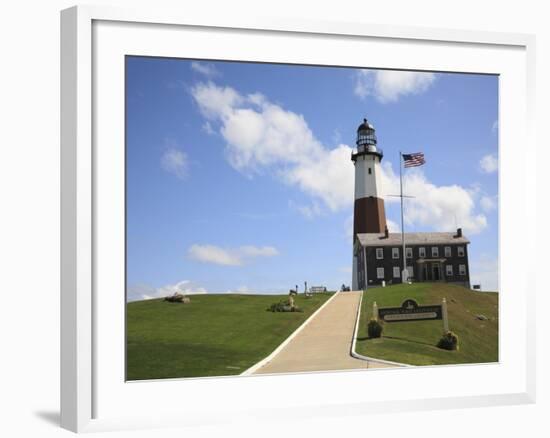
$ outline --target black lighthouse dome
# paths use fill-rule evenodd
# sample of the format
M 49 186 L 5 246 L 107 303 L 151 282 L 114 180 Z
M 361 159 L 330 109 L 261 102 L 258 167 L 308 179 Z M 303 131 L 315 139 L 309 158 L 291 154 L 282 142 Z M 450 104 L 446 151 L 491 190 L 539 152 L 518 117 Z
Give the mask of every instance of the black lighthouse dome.
M 357 129 L 358 133 L 360 131 L 365 131 L 370 130 L 374 131 L 375 130 L 373 125 L 365 118 L 362 123 L 361 123 Z

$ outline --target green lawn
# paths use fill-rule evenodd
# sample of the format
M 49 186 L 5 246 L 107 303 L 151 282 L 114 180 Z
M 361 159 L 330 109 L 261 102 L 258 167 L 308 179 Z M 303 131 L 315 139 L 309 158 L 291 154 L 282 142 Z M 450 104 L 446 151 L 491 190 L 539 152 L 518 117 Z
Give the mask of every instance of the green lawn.
M 190 303 L 186 304 L 166 302 L 160 299 L 127 303 L 127 380 L 233 375 L 239 374 L 268 355 L 311 315 L 316 309 L 330 297 L 332 293 L 319 293 L 307 299 L 302 295 L 295 298 L 296 305 L 303 308 L 304 312 L 273 313 L 265 310 L 272 304 L 288 297 L 287 295 L 256 295 L 214 294 L 192 295 Z
M 440 283 L 417 283 L 409 285 L 397 285 L 384 288 L 374 288 L 364 291 L 356 352 L 366 356 L 415 365 L 474 363 L 498 362 L 498 292 L 477 292 L 458 286 Z M 459 336 L 459 351 L 449 351 L 438 349 L 436 345 L 443 331 L 441 320 L 429 321 L 384 323 L 384 330 L 382 338 L 368 340 L 366 326 L 368 321 L 372 316 L 372 305 L 375 300 L 379 307 L 398 307 L 407 298 L 413 298 L 419 305 L 440 304 L 443 297 L 447 299 L 450 330 Z M 486 316 L 489 320 L 483 321 L 475 318 L 479 314 Z

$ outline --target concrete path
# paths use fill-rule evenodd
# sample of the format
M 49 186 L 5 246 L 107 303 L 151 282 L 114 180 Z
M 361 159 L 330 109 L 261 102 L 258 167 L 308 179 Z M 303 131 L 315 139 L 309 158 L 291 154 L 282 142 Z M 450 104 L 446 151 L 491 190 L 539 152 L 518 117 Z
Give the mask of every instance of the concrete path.
M 357 359 L 351 356 L 351 349 L 358 307 L 360 302 L 361 292 L 341 292 L 329 303 L 269 362 L 257 370 L 253 374 L 262 374 L 332 370 L 356 369 L 392 367 L 386 364 Z

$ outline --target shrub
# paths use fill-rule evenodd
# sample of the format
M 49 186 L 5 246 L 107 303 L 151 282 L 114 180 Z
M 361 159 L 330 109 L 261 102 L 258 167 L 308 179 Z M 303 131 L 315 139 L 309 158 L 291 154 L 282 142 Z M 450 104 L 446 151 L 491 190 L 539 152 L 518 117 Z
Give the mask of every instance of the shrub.
M 449 330 L 448 332 L 443 335 L 439 341 L 437 345 L 437 347 L 443 349 L 452 351 L 454 350 L 458 350 L 459 348 L 458 341 L 458 336 Z
M 164 298 L 164 301 L 172 302 L 177 303 L 188 303 L 190 302 L 190 298 L 182 294 L 176 293 L 174 295 L 168 296 Z
M 265 309 L 272 312 L 303 312 L 303 309 L 300 308 L 296 306 L 291 306 L 288 301 L 281 301 L 277 303 L 273 303 L 268 309 Z
M 383 330 L 383 327 L 381 323 L 377 320 L 373 318 L 369 322 L 367 326 L 368 332 L 368 337 L 371 338 L 380 338 Z

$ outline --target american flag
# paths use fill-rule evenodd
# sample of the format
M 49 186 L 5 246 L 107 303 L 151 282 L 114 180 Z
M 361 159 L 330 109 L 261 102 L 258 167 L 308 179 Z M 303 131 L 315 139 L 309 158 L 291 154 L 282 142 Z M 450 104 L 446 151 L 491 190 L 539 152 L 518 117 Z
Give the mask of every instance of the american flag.
M 419 153 L 403 154 L 402 154 L 404 162 L 404 168 L 420 166 L 424 164 L 425 164 L 424 154 L 420 152 Z

